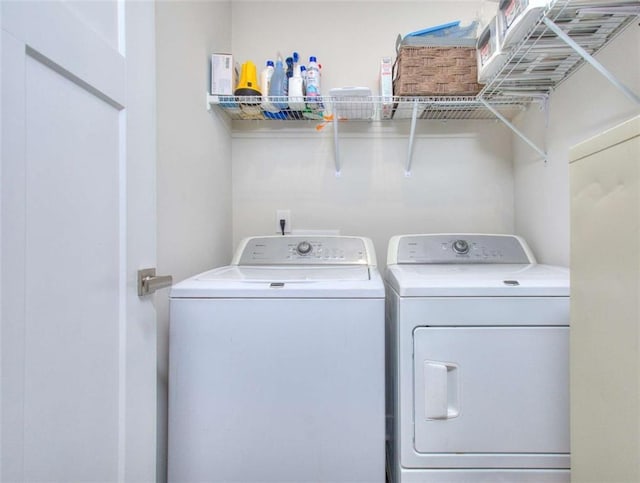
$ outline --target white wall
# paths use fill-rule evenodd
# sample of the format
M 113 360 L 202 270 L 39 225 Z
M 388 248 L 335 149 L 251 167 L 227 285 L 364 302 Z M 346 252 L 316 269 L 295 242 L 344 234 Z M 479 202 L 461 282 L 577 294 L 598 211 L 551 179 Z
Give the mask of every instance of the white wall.
M 292 229 L 339 229 L 341 234 L 367 236 L 373 239 L 380 267 L 385 265 L 387 241 L 394 234 L 428 232 L 486 232 L 507 233 L 513 231 L 513 190 L 510 135 L 501 124 L 474 121 L 470 122 L 421 122 L 415 144 L 412 176 L 404 177 L 404 165 L 406 156 L 408 124 L 400 123 L 371 136 L 365 125 L 358 124 L 341 138 L 342 173 L 338 179 L 335 174 L 332 131 L 317 133 L 314 129 L 279 132 L 237 132 L 233 139 L 233 196 L 234 240 L 257 234 L 275 234 L 275 210 L 286 208 L 292 210 Z
M 569 266 L 569 203 L 568 148 L 638 113 L 638 106 L 616 89 L 591 66 L 586 64 L 560 85 L 551 98 L 549 117 L 549 126 L 545 129 L 544 115 L 541 111 L 531 110 L 516 123 L 529 136 L 541 145 L 547 145 L 548 160 L 546 165 L 531 148 L 519 141 L 514 142 L 515 174 L 515 206 L 516 232 L 528 240 L 539 262 Z M 598 54 L 596 58 L 609 70 L 640 96 L 640 29 L 635 22 Z
M 315 55 L 322 66 L 322 87 L 325 94 L 332 87 L 357 86 L 367 86 L 378 94 L 378 78 L 380 57 L 395 55 L 395 44 L 397 35 L 460 19 L 465 24 L 475 19 L 482 8 L 486 9 L 486 2 L 478 1 L 306 1 L 236 1 L 232 2 L 232 41 L 234 60 L 240 64 L 248 60 L 254 61 L 260 71 L 267 59 L 275 60 L 278 50 L 284 59 L 296 50 L 306 65 L 310 55 Z
M 203 2 L 199 1 L 162 1 L 156 3 L 156 15 L 158 162 L 157 180 L 158 246 L 158 274 L 173 274 L 175 282 L 211 267 L 227 263 L 231 255 L 231 145 L 229 127 L 221 117 L 205 111 L 205 99 L 209 81 L 209 57 L 212 52 L 220 51 L 225 52 L 231 50 L 230 21 L 231 9 L 228 1 Z M 158 322 L 158 482 L 166 480 L 166 414 L 168 346 L 168 289 L 160 292 L 155 297 Z
M 403 233 L 456 231 L 507 233 L 514 230 L 513 183 L 510 132 L 499 123 L 470 121 L 444 123 L 433 121 L 419 121 L 411 178 L 403 175 L 408 142 L 408 121 L 388 123 L 340 123 L 341 177 L 335 177 L 332 128 L 329 124 L 321 133 L 314 129 L 315 123 L 293 127 L 271 123 L 269 129 L 241 121 L 233 135 L 233 207 L 234 245 L 244 236 L 275 233 L 275 210 L 285 208 L 291 209 L 293 229 L 339 229 L 341 234 L 369 236 L 374 240 L 380 266 L 385 265 L 387 240 L 393 235 Z M 354 85 L 369 86 L 376 95 L 380 57 L 394 54 L 396 35 L 458 19 L 466 23 L 474 19 L 483 2 L 389 2 L 233 2 L 232 33 L 234 59 L 240 63 L 249 59 L 261 66 L 267 58 L 273 59 L 278 49 L 285 57 L 296 49 L 306 63 L 309 55 L 316 55 L 322 65 L 322 87 L 324 94 L 332 87 Z

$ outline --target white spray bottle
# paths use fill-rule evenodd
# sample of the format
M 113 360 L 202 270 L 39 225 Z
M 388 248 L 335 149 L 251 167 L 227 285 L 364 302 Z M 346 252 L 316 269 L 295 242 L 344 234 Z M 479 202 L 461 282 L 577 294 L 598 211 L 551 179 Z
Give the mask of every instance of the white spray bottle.
M 290 110 L 301 111 L 305 109 L 303 85 L 303 80 L 301 72 L 301 66 L 295 65 L 294 72 L 292 77 L 288 79 L 288 102 Z

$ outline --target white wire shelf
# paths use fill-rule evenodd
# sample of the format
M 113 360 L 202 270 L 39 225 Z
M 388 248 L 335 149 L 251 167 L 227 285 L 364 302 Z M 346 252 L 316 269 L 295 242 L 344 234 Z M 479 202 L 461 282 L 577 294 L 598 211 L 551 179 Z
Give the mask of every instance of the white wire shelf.
M 504 92 L 526 94 L 548 94 L 584 63 L 585 59 L 575 47 L 559 36 L 557 29 L 591 56 L 595 54 L 635 20 L 640 13 L 640 2 L 630 1 L 557 0 L 551 2 L 545 11 L 541 13 L 535 25 L 521 41 L 510 50 L 503 65 L 496 75 L 488 82 L 478 96 L 486 98 L 504 95 Z
M 477 95 L 468 97 L 379 97 L 323 97 L 316 99 L 298 98 L 291 109 L 287 97 L 207 96 L 207 109 L 215 106 L 233 120 L 290 121 L 332 124 L 334 137 L 336 175 L 340 176 L 339 135 L 338 121 L 375 121 L 410 120 L 411 124 L 405 174 L 410 175 L 413 145 L 417 120 L 474 120 L 499 119 L 546 160 L 546 152 L 533 142 L 510 121 L 519 113 L 534 103 L 546 109 L 551 92 L 585 62 L 590 64 L 633 102 L 640 105 L 640 96 L 630 90 L 593 57 L 601 49 L 640 16 L 640 1 L 622 0 L 551 0 L 548 6 L 539 15 L 534 25 L 520 42 L 505 52 L 503 64 Z
M 233 120 L 290 121 L 332 121 L 336 119 L 340 121 L 386 121 L 412 119 L 414 110 L 417 109 L 417 119 L 445 120 L 493 119 L 497 117 L 476 97 L 389 97 L 374 96 L 351 98 L 334 98 L 326 96 L 312 102 L 308 99 L 304 99 L 305 108 L 301 110 L 284 107 L 280 110 L 264 108 L 265 103 L 268 106 L 288 106 L 288 99 L 283 97 L 213 96 L 209 96 L 208 103 L 215 105 Z M 537 96 L 523 95 L 495 97 L 489 101 L 491 105 L 509 119 L 526 108 L 529 104 L 540 101 Z
M 496 119 L 496 113 L 487 107 L 486 102 L 508 121 L 532 103 L 542 103 L 554 89 L 584 63 L 584 56 L 558 34 L 563 34 L 590 56 L 594 55 L 640 15 L 640 2 L 634 1 L 552 0 L 546 10 L 541 13 L 535 25 L 520 43 L 510 49 L 502 66 L 476 97 L 370 97 L 334 98 L 326 96 L 313 103 L 308 99 L 298 99 L 298 104 L 307 104 L 303 110 L 290 109 L 288 97 L 264 97 L 270 106 L 282 106 L 281 110 L 261 107 L 262 97 L 208 96 L 208 105 L 215 105 L 233 120 L 290 121 L 329 121 L 334 119 L 356 121 L 384 121 L 398 119 L 412 119 L 417 105 L 416 119 L 456 120 L 471 119 Z

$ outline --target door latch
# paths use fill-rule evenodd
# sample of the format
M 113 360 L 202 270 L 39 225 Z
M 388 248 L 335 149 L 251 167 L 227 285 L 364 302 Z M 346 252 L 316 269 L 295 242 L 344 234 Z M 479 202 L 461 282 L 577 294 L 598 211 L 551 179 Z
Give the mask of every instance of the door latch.
M 156 268 L 148 268 L 146 269 L 142 269 L 138 271 L 138 296 L 142 296 L 152 294 L 157 290 L 163 288 L 168 287 L 172 285 L 172 275 L 160 276 L 156 276 Z

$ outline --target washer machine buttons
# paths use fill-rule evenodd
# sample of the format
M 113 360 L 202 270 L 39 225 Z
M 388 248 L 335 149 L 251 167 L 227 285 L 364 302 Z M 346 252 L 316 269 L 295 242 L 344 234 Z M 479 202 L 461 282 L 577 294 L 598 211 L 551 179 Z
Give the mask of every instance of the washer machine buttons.
M 296 250 L 299 255 L 306 255 L 310 253 L 311 253 L 313 247 L 312 246 L 308 241 L 302 241 L 297 245 Z
M 454 241 L 452 245 L 453 251 L 458 254 L 466 254 L 468 253 L 470 248 L 468 242 L 464 240 L 460 239 L 459 239 L 455 241 Z

